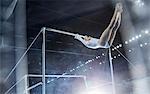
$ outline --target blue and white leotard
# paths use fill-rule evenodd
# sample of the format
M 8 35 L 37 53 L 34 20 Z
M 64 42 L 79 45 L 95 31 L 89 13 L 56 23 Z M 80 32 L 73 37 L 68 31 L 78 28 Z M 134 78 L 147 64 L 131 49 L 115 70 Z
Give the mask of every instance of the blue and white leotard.
M 104 46 L 100 45 L 99 41 L 100 40 L 96 38 L 92 38 L 88 41 L 84 40 L 81 35 L 77 34 L 76 33 L 75 39 L 79 40 L 80 41 L 88 48 L 94 49 L 103 48 L 109 48 L 110 47 L 108 43 L 108 41 Z

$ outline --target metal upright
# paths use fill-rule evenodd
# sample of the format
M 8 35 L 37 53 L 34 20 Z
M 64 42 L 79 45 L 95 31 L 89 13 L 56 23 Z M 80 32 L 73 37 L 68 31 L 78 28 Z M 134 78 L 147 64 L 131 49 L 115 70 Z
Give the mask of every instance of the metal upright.
M 46 61 L 45 57 L 46 59 L 45 55 L 46 51 L 45 50 L 46 41 L 45 37 L 46 39 L 45 32 L 46 28 L 45 27 L 41 28 L 44 30 L 42 30 L 43 36 L 42 49 L 42 84 L 43 82 L 42 87 L 42 94 L 46 94 L 46 87 L 45 76 L 45 72 L 46 68 L 45 70 L 46 66 L 45 67 L 46 63 L 45 65 Z
M 115 82 L 114 75 L 114 70 L 112 62 L 111 52 L 111 48 L 109 48 L 109 57 L 110 69 L 112 82 L 112 90 L 113 94 L 116 94 Z

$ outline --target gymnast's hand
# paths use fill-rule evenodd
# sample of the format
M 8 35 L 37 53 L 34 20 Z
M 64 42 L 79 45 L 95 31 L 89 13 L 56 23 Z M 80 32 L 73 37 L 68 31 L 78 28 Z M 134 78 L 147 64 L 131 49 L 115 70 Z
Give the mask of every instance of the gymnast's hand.
M 78 35 L 80 34 L 75 34 L 75 37 L 73 38 L 77 39 L 81 40 L 81 39 L 85 41 L 90 41 L 92 37 L 86 35 L 84 36 Z
M 82 38 L 86 41 L 90 41 L 92 37 L 86 35 Z

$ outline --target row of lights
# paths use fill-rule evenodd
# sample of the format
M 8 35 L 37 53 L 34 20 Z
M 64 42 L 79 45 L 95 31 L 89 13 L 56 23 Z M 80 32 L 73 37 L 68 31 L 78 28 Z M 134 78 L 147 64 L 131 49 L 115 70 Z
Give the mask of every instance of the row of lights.
M 140 44 L 140 47 L 147 46 L 148 44 L 146 41 L 144 44 Z
M 138 34 L 140 35 L 135 35 L 137 36 L 133 37 L 127 41 L 125 41 L 125 45 L 126 44 L 130 43 L 142 37 L 142 34 Z M 146 30 L 142 31 L 142 32 L 147 35 L 148 33 L 149 35 L 149 31 L 147 30 Z
M 123 42 L 126 44 L 128 44 L 142 37 L 142 34 L 138 34 L 140 35 L 135 35 L 137 36 L 133 37 L 127 41 Z M 112 48 L 112 52 L 113 51 L 117 49 L 122 47 L 122 44 L 118 44 L 118 45 Z M 143 30 L 142 33 L 144 33 L 146 35 L 150 34 L 149 30 Z M 140 44 L 140 47 L 143 47 L 144 45 L 148 45 L 148 43 L 143 43 L 145 44 Z M 131 50 L 128 51 L 131 52 Z
M 142 37 L 142 34 L 138 34 L 140 35 L 136 35 L 136 36 L 131 38 L 131 39 L 128 40 L 130 41 L 125 41 L 125 44 L 131 43 L 133 41 Z M 122 47 L 122 44 L 120 44 L 112 48 L 112 52 L 113 51 L 117 49 Z M 139 45 L 140 47 L 144 47 L 150 44 L 146 42 L 144 43 Z M 149 31 L 147 30 L 143 30 L 142 33 L 147 34 L 149 34 Z M 115 58 L 120 57 L 120 54 L 116 55 L 118 56 L 113 56 L 112 59 L 117 59 Z M 131 48 L 130 50 L 129 48 L 128 52 L 132 52 Z
M 100 56 L 96 56 L 95 59 L 91 59 L 86 61 L 85 64 L 82 64 L 78 66 L 75 68 L 74 68 L 68 72 L 72 72 L 86 65 L 87 64 L 88 64 L 94 61 L 95 60 L 100 58 Z M 118 54 L 117 56 L 114 56 L 110 59 L 115 59 L 120 57 L 122 55 Z M 55 80 L 53 79 L 49 80 L 48 79 L 47 83 L 53 82 Z M 103 62 L 98 63 L 101 65 L 101 64 L 105 64 L 104 60 Z M 83 72 L 86 72 L 87 70 L 88 69 L 84 69 Z M 61 75 L 65 75 L 69 73 L 64 73 Z M 104 56 L 106 54 L 103 53 L 102 55 Z M 92 68 L 93 67 L 88 68 L 91 70 Z M 65 78 L 64 80 L 66 80 Z
M 88 60 L 83 64 L 81 64 L 75 68 L 72 69 L 68 72 L 72 72 L 75 71 L 75 70 L 80 68 L 96 60 L 97 59 L 101 58 L 101 56 L 97 56 L 93 59 Z M 102 63 L 106 63 L 104 62 L 100 62 L 99 64 L 101 65 Z M 104 52 L 103 54 L 102 52 L 102 56 L 105 56 Z M 92 69 L 91 67 L 90 69 Z
M 115 59 L 120 57 L 122 55 L 119 54 L 114 56 L 110 59 Z
M 149 45 L 150 43 L 145 42 L 145 43 L 139 45 L 141 48 Z M 132 52 L 134 50 L 129 49 L 128 52 Z
M 125 44 L 127 44 L 132 42 L 136 40 L 137 39 L 141 38 L 142 36 L 140 33 L 139 35 L 135 35 L 137 36 L 131 38 L 131 39 L 128 40 L 130 41 L 125 41 Z
M 82 67 L 83 67 L 88 64 L 100 58 L 101 58 L 101 56 L 97 56 L 93 59 L 88 60 L 83 64 L 81 64 L 75 68 L 74 68 L 69 71 L 70 73 Z M 55 81 L 54 79 L 50 79 L 52 80 L 47 80 L 47 84 L 48 83 Z M 101 62 L 99 63 L 100 65 L 105 63 L 106 62 Z M 87 70 L 88 69 L 84 69 L 83 72 L 86 72 Z M 69 74 L 65 72 L 66 73 L 61 74 L 64 75 Z M 102 52 L 102 56 L 105 56 L 104 52 L 103 54 Z M 91 70 L 92 68 L 93 67 L 88 68 Z M 64 80 L 66 80 L 65 78 Z
M 145 5 L 143 1 L 141 0 L 134 0 L 135 5 L 139 6 L 140 7 L 144 6 Z
M 113 51 L 122 47 L 122 44 L 120 44 L 112 48 L 112 52 Z

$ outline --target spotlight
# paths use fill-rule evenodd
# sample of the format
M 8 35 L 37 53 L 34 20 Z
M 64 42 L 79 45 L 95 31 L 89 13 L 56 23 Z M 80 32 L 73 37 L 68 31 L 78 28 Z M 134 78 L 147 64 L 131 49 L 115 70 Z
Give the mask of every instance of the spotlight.
M 140 33 L 139 37 L 143 36 L 141 35 Z
M 138 37 L 140 36 L 136 36 L 136 39 L 140 38 Z
M 128 44 L 127 40 L 126 42 L 125 40 L 125 44 Z
M 140 44 L 140 47 L 143 47 L 143 44 Z
M 134 36 L 132 39 L 133 40 L 135 40 Z
M 100 58 L 100 56 L 97 57 Z
M 98 59 L 98 56 L 95 58 Z
M 131 38 L 129 41 L 130 42 L 132 42 Z
M 91 60 L 94 61 L 94 59 Z M 98 57 L 99 59 L 99 56 Z
M 131 50 L 128 51 L 131 52 Z
M 118 45 L 121 47 L 122 47 L 122 44 Z
M 90 62 L 85 62 L 85 64 L 88 64 Z
M 92 60 L 88 60 L 88 62 L 92 62 Z
M 116 47 L 119 48 L 119 46 Z
M 146 45 L 149 43 L 144 43 Z
M 148 34 L 150 32 L 147 30 L 145 30 L 145 34 Z

